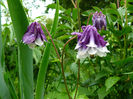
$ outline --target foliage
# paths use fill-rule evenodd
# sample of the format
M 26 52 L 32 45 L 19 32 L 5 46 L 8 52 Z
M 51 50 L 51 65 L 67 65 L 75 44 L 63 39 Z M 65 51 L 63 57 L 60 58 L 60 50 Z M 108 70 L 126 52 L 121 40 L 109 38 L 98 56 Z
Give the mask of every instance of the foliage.
M 52 45 L 50 45 L 50 39 L 42 25 L 44 31 L 47 36 L 48 42 L 45 47 L 35 47 L 33 50 L 33 56 L 31 50 L 26 45 L 22 44 L 21 40 L 24 33 L 26 29 L 28 24 L 28 19 L 30 23 L 34 21 L 39 19 L 39 22 L 44 23 L 48 29 L 52 33 L 54 33 L 53 38 L 55 44 L 61 57 L 63 47 L 67 40 L 73 37 L 71 33 L 75 31 L 78 32 L 79 29 L 78 24 L 78 17 L 77 8 L 73 8 L 71 0 L 60 0 L 59 10 L 59 21 L 57 17 L 58 13 L 54 16 L 56 16 L 54 20 L 48 18 L 48 19 L 43 16 L 38 17 L 33 20 L 30 16 L 26 17 L 25 13 L 26 7 L 24 10 L 20 3 L 15 4 L 20 6 L 13 6 L 15 2 L 19 2 L 19 0 L 8 0 L 8 7 L 5 6 L 3 2 L 0 2 L 1 6 L 3 6 L 5 10 L 7 20 L 10 20 L 10 16 L 11 16 L 12 21 L 2 24 L 2 32 L 0 40 L 0 69 L 0 81 L 0 91 L 3 89 L 2 93 L 0 92 L 0 99 L 7 99 L 8 95 L 11 99 L 23 99 L 23 94 L 26 99 L 33 99 L 33 86 L 35 91 L 38 81 L 37 81 L 40 68 L 48 65 L 48 67 L 44 67 L 48 73 L 44 72 L 43 71 L 42 75 L 40 89 L 44 89 L 43 93 L 45 99 L 68 99 L 67 93 L 65 87 L 60 64 L 59 60 Z M 93 13 L 96 11 L 102 11 L 106 15 L 107 23 L 107 30 L 97 31 L 103 36 L 104 34 L 105 38 L 104 39 L 108 41 L 110 45 L 109 44 L 108 48 L 111 52 L 105 57 L 98 57 L 98 56 L 85 59 L 86 60 L 80 60 L 80 81 L 76 99 L 132 99 L 133 95 L 133 32 L 133 18 L 132 14 L 133 10 L 132 0 L 127 0 L 126 9 L 125 6 L 124 0 L 121 0 L 119 9 L 117 6 L 116 1 L 108 0 L 96 0 L 95 2 L 92 0 L 89 1 L 85 0 L 81 0 L 80 4 L 81 14 L 80 12 L 81 20 L 81 25 L 87 25 L 88 17 L 90 16 L 89 24 L 93 25 L 92 24 L 92 17 L 91 13 Z M 77 52 L 74 48 L 78 40 L 74 39 L 67 45 L 65 49 L 64 60 L 64 64 L 65 74 L 69 91 L 73 98 L 76 90 L 78 67 L 76 56 Z M 47 10 L 50 9 L 56 9 L 56 4 L 54 3 L 47 6 Z M 58 29 L 51 29 L 52 23 L 55 23 L 54 27 Z M 19 64 L 20 60 L 24 62 L 23 67 Z M 42 59 L 45 59 L 43 55 L 46 55 L 46 60 L 41 62 Z M 126 17 L 126 10 L 127 12 L 127 20 Z M 21 91 L 23 87 L 25 90 Z M 32 60 L 32 55 L 33 57 L 33 63 Z

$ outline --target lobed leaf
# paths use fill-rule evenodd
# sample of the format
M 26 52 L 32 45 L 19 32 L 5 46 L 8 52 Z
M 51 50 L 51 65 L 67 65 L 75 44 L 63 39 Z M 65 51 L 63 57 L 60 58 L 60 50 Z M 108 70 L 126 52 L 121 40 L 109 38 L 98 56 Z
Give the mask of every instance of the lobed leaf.
M 109 77 L 105 82 L 106 90 L 107 91 L 120 80 L 120 77 L 114 76 L 113 77 Z

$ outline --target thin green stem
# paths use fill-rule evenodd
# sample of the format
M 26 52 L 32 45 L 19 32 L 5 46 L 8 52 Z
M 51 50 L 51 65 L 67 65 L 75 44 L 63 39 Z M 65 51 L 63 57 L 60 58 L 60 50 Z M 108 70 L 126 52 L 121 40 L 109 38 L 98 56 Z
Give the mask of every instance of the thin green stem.
M 58 57 L 60 61 L 61 65 L 62 73 L 64 81 L 65 86 L 69 99 L 71 99 L 70 93 L 69 93 L 67 85 L 64 71 L 63 62 L 63 53 L 62 56 L 62 62 L 61 60 L 58 52 L 56 47 L 50 34 L 46 27 L 42 24 L 44 27 L 50 38 L 55 50 Z M 63 49 L 63 51 L 62 54 L 64 51 Z
M 126 23 L 124 24 L 128 25 L 127 13 L 127 1 L 125 0 L 125 9 L 126 9 L 125 13 L 125 17 Z
M 77 4 L 78 14 L 78 20 L 79 32 L 81 31 L 81 26 L 80 15 L 79 2 L 79 0 L 77 0 Z
M 74 99 L 76 99 L 76 97 L 78 89 L 79 84 L 80 72 L 80 60 L 78 60 L 78 68 L 77 81 L 77 85 L 75 93 Z
M 60 54 L 59 56 L 59 54 L 56 47 L 51 35 L 50 34 L 48 30 L 45 26 L 45 25 L 42 24 L 44 27 L 50 38 L 53 45 L 58 58 L 61 64 Z
M 75 93 L 74 99 L 76 99 L 76 97 L 78 89 L 79 84 L 80 72 L 80 60 L 78 60 L 78 68 L 77 81 L 77 85 Z M 79 4 L 79 0 L 77 0 L 77 4 L 78 14 L 78 20 L 79 32 L 81 32 L 81 27 L 80 14 Z
M 62 65 L 61 63 L 63 77 L 64 79 L 65 86 L 69 99 L 71 99 L 71 98 L 67 85 L 65 76 L 64 71 L 63 60 L 64 58 L 63 57 L 65 48 L 68 43 L 77 37 L 78 36 L 74 36 L 74 37 L 68 40 L 64 45 L 62 52 L 62 63 L 61 61 Z
M 56 47 L 50 34 L 46 27 L 42 24 L 44 27 L 50 38 L 55 50 L 58 57 L 60 61 L 61 65 L 62 73 L 63 77 L 66 90 L 68 94 L 69 99 L 71 99 L 70 93 L 69 93 L 67 85 L 64 71 L 63 62 L 63 53 L 62 56 L 62 62 L 61 60 L 58 52 Z M 63 49 L 63 51 L 62 54 L 64 51 Z
M 127 37 L 128 36 L 124 35 L 124 60 L 126 58 L 127 54 Z M 127 14 L 127 6 L 126 8 L 127 4 L 126 6 L 127 1 L 125 0 L 124 0 L 126 12 L 125 10 L 125 18 L 126 22 L 125 20 L 125 25 L 128 25 Z

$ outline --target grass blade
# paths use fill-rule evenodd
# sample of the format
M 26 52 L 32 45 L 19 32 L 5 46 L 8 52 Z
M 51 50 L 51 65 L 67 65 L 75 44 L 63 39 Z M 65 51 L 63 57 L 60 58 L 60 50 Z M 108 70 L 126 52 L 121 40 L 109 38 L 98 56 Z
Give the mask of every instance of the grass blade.
M 34 98 L 33 91 L 33 64 L 32 51 L 28 46 L 23 44 L 21 41 L 24 34 L 26 30 L 28 25 L 28 21 L 26 15 L 22 6 L 20 0 L 7 0 L 8 5 L 10 14 L 13 24 L 13 25 L 17 39 L 18 45 L 18 59 L 19 71 L 20 83 L 21 95 L 21 99 L 32 99 Z
M 42 60 L 42 63 L 41 63 L 38 76 L 36 88 L 36 95 L 35 99 L 44 99 L 44 86 L 45 78 L 47 70 L 49 58 L 50 52 L 50 48 L 51 44 L 47 44 L 45 50 Z M 59 0 L 57 0 L 56 3 L 57 3 L 56 6 L 56 10 L 54 20 L 50 34 L 51 32 L 52 36 L 53 37 L 55 36 L 53 35 L 56 31 L 56 30 L 58 23 L 59 9 Z
M 0 64 L 0 99 L 11 99 L 10 92 L 9 94 L 9 89 L 8 89 L 6 84 L 4 80 L 3 70 L 2 69 L 1 65 Z
M 9 89 L 8 89 L 4 79 L 4 77 L 2 65 L 2 55 L 3 51 L 2 50 L 3 47 L 2 44 L 3 46 L 2 41 L 2 36 L 1 32 L 2 34 L 1 25 L 1 4 L 0 7 L 0 98 L 3 99 L 11 99 L 10 92 L 9 94 Z
M 50 32 L 52 36 L 53 37 L 54 37 L 56 30 L 57 25 L 58 27 L 58 22 L 59 10 L 59 0 L 56 0 L 56 10 L 54 19 L 52 27 Z
M 44 99 L 43 94 L 44 96 L 43 92 L 44 94 L 44 85 L 45 77 L 47 70 L 49 58 L 51 45 L 50 43 L 47 43 L 44 53 L 43 57 L 42 58 L 42 63 L 41 63 L 39 72 L 37 82 L 36 96 L 36 98 L 34 99 Z

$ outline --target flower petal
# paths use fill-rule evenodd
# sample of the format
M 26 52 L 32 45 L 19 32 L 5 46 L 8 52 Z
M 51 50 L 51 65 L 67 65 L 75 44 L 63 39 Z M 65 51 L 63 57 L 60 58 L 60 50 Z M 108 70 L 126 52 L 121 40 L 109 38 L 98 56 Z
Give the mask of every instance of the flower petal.
M 103 57 L 107 55 L 105 54 L 111 52 L 107 49 L 106 45 L 105 47 L 101 47 L 97 48 L 97 53 L 96 54 L 101 57 Z
M 87 51 L 89 50 L 87 49 L 79 49 L 77 55 L 78 60 L 79 59 L 83 59 L 87 57 L 88 57 Z
M 88 53 L 91 55 L 93 55 L 97 53 L 97 48 L 93 47 L 91 47 L 88 49 Z
M 78 39 L 78 42 L 75 48 L 76 49 L 78 49 L 77 58 L 81 59 L 84 58 L 89 57 L 91 55 L 97 55 L 101 57 L 107 56 L 106 55 L 108 52 L 109 54 L 109 51 L 106 46 L 107 46 L 108 43 L 105 41 L 104 42 L 104 38 L 101 36 L 100 35 L 97 31 L 97 29 L 93 26 L 90 25 L 86 26 L 81 36 L 81 33 L 77 33 L 77 32 L 72 33 L 72 35 L 79 35 L 80 37 L 80 39 Z
M 92 17 L 93 24 L 98 30 L 105 29 L 106 31 L 106 17 L 100 10 L 99 14 L 98 12 L 95 12 L 93 15 L 93 19 Z
M 81 38 L 82 34 L 78 32 L 74 32 L 70 34 L 73 35 L 77 35 L 78 37 L 78 42 L 80 38 Z
M 97 52 L 96 54 L 101 57 L 105 57 L 106 55 L 106 53 L 98 51 Z
M 97 47 L 97 45 L 96 45 L 94 40 L 95 40 L 93 31 L 91 29 L 90 31 L 90 40 L 89 44 L 86 45 L 89 47 Z
M 41 38 L 37 38 L 35 41 L 35 44 L 39 46 L 42 46 L 44 43 Z
M 83 31 L 85 30 L 86 26 L 83 26 L 81 27 Z
M 33 43 L 36 38 L 36 34 L 32 34 L 28 32 L 24 34 L 23 39 L 22 38 L 23 43 L 28 44 Z
M 78 42 L 75 48 L 75 49 L 79 49 L 81 46 Z
M 43 41 L 47 41 L 46 37 L 42 29 L 40 24 L 38 22 L 37 27 L 37 32 L 38 32 L 40 36 Z

